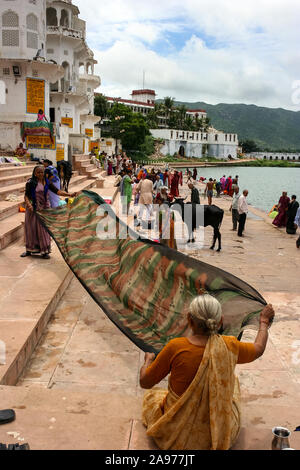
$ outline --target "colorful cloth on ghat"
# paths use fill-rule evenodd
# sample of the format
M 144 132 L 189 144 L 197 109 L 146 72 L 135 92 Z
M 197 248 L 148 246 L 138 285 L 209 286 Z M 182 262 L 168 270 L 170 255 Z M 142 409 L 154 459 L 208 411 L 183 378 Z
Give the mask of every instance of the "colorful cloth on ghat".
M 21 135 L 23 142 L 24 142 L 27 136 L 49 136 L 51 140 L 52 143 L 53 141 L 53 123 L 49 123 L 45 121 L 36 121 L 34 122 L 21 122 Z
M 189 257 L 166 246 L 141 238 L 115 215 L 111 207 L 96 193 L 84 190 L 74 201 L 71 206 L 64 206 L 54 210 L 44 210 L 39 212 L 39 218 L 54 239 L 68 265 L 89 293 L 115 325 L 143 351 L 158 353 L 171 339 L 187 334 L 187 325 L 186 316 L 191 300 L 205 291 L 215 296 L 221 302 L 224 319 L 223 334 L 239 337 L 246 326 L 258 327 L 260 313 L 266 303 L 262 296 L 253 288 L 238 278 L 218 268 Z

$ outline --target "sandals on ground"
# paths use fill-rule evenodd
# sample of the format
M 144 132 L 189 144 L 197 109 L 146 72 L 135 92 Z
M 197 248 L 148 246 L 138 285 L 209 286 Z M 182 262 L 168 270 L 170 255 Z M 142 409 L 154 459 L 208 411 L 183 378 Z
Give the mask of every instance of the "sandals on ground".
M 0 450 L 30 450 L 29 444 L 27 443 L 25 443 L 21 445 L 17 443 L 15 444 L 4 444 L 0 443 Z
M 15 411 L 11 409 L 6 409 L 8 410 L 0 410 L 0 425 L 2 424 L 6 424 L 11 422 L 15 420 L 16 417 L 15 412 Z

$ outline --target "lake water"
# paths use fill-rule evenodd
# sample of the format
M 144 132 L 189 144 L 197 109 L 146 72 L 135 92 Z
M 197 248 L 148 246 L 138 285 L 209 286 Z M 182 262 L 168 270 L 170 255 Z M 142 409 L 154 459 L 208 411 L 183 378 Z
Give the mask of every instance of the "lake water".
M 300 168 L 285 168 L 253 167 L 240 167 L 236 166 L 231 168 L 225 167 L 216 167 L 198 168 L 198 180 L 201 175 L 208 179 L 211 177 L 219 180 L 225 174 L 226 178 L 230 175 L 234 178 L 237 174 L 239 177 L 240 194 L 244 189 L 248 189 L 249 193 L 247 198 L 248 203 L 266 212 L 270 211 L 273 205 L 277 203 L 283 191 L 287 191 L 289 197 L 294 194 L 297 196 L 297 199 L 300 203 Z M 186 173 L 186 168 L 182 169 L 184 176 Z M 193 166 L 189 169 L 193 172 Z

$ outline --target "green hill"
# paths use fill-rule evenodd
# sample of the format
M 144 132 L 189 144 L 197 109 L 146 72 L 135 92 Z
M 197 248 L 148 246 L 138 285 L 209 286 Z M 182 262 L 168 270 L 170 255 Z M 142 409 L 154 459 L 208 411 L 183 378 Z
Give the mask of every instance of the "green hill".
M 176 105 L 183 104 L 190 109 L 205 109 L 212 124 L 216 129 L 228 132 L 237 133 L 240 141 L 248 139 L 255 141 L 261 150 L 280 151 L 300 151 L 300 112 L 289 111 L 281 108 L 275 109 L 263 107 L 259 107 L 255 105 L 235 104 L 225 104 L 211 105 L 203 102 L 189 103 L 176 101 Z

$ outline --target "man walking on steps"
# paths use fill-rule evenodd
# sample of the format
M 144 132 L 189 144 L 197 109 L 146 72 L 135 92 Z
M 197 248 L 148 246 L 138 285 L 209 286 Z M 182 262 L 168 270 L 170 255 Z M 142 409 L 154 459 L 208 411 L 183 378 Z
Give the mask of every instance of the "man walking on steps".
M 248 190 L 244 190 L 242 195 L 239 197 L 238 204 L 239 221 L 238 232 L 238 236 L 241 237 L 243 236 L 243 233 L 246 221 L 248 210 L 248 205 L 246 199 L 248 194 Z

